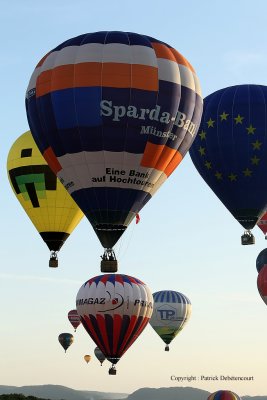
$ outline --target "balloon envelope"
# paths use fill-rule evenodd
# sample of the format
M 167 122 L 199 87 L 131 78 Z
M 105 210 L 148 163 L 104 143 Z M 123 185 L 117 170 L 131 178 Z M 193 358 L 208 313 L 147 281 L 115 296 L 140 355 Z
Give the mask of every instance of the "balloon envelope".
M 116 364 L 122 356 L 138 337 L 146 326 L 151 316 L 153 307 L 153 297 L 148 287 L 140 280 L 127 275 L 115 274 L 105 274 L 90 279 L 79 289 L 76 300 L 76 307 L 82 323 L 87 332 L 105 356 L 112 364 Z
M 86 361 L 87 365 L 91 359 L 91 356 L 90 355 L 86 355 L 85 354 L 84 359 Z
M 77 327 L 81 324 L 79 323 L 81 323 L 80 318 L 76 309 L 75 309 L 68 311 L 68 317 L 69 321 L 74 328 L 76 332 Z
M 263 267 L 267 265 L 267 249 L 263 249 L 259 254 L 257 257 L 256 262 L 256 267 L 258 272 L 260 272 L 260 271 Z
M 257 226 L 261 229 L 265 236 L 267 233 L 267 213 L 264 213 L 262 217 L 259 220 L 257 224 Z
M 100 347 L 96 347 L 94 351 L 94 353 L 97 359 L 100 361 L 102 367 L 102 364 L 105 360 L 106 358 L 102 352 L 99 348 Z
M 168 345 L 177 335 L 183 328 L 187 322 L 190 317 L 191 313 L 191 302 L 186 296 L 179 292 L 169 290 L 166 290 L 153 293 L 154 304 L 152 316 L 150 320 L 150 324 L 163 341 Z
M 235 393 L 231 391 L 225 390 L 220 390 L 218 391 L 213 393 L 206 399 L 209 400 L 241 400 L 241 398 Z
M 267 114 L 266 104 L 267 100 L 267 87 L 258 85 L 238 85 L 219 90 L 211 94 L 204 99 L 204 106 L 203 115 L 198 135 L 190 149 L 190 153 L 193 163 L 202 177 L 226 207 L 243 227 L 248 230 L 253 228 L 265 210 L 267 199 L 267 168 L 264 160 L 267 158 L 267 128 L 266 124 Z
M 69 333 L 61 333 L 58 337 L 58 339 L 60 343 L 66 352 L 66 351 L 72 343 L 73 343 L 74 339 L 73 335 Z
M 8 155 L 7 164 L 8 176 L 10 184 L 17 198 L 40 235 L 51 251 L 59 251 L 61 247 L 82 218 L 83 214 L 64 187 L 56 177 L 41 154 L 32 136 L 30 131 L 23 134 L 15 141 L 10 150 Z
M 36 142 L 51 168 L 55 172 L 91 223 L 103 247 L 112 248 L 130 223 L 179 164 L 188 150 L 197 132 L 202 112 L 202 99 L 198 79 L 193 68 L 185 58 L 169 45 L 148 36 L 125 32 L 103 32 L 85 34 L 72 38 L 61 44 L 44 56 L 35 69 L 28 85 L 26 100 L 27 117 Z
M 267 306 L 267 266 L 264 266 L 259 272 L 257 279 L 257 285 L 259 293 L 262 299 Z

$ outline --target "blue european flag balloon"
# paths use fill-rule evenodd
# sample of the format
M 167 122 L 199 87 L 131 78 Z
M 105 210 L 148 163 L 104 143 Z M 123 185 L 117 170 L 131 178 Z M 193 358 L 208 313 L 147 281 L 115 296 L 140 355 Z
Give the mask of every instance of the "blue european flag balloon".
M 190 155 L 195 166 L 202 177 L 226 207 L 243 227 L 248 230 L 252 229 L 260 218 L 264 211 L 267 203 L 267 86 L 246 84 L 229 87 L 219 90 L 211 94 L 204 99 L 204 109 L 201 124 L 196 138 L 190 150 Z

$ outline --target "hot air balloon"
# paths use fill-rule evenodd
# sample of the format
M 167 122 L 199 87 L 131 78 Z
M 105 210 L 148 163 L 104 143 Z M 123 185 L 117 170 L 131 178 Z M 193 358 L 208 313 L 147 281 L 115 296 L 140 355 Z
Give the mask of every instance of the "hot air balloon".
M 231 391 L 225 390 L 220 390 L 208 395 L 210 396 L 206 399 L 209 400 L 241 400 L 241 398 L 235 393 Z
M 30 131 L 23 134 L 15 141 L 10 150 L 8 155 L 7 164 L 8 176 L 10 184 L 17 198 L 51 252 L 49 267 L 58 267 L 57 253 L 83 216 L 83 214 L 64 187 L 57 178 L 50 168 L 37 147 L 34 141 Z
M 85 34 L 68 40 L 46 54 L 36 66 L 29 83 L 26 96 L 26 106 L 28 121 L 34 137 L 44 157 L 89 220 L 105 251 L 101 263 L 101 272 L 117 272 L 117 262 L 113 247 L 131 222 L 183 159 L 196 135 L 200 122 L 203 104 L 199 82 L 192 66 L 181 54 L 169 45 L 151 37 L 134 33 L 113 31 L 109 32 L 104 31 Z
M 267 213 L 264 213 L 262 217 L 259 220 L 257 224 L 257 226 L 261 229 L 265 236 L 265 239 L 267 239 Z
M 66 354 L 66 351 L 72 343 L 73 343 L 74 339 L 73 335 L 69 333 L 61 333 L 58 337 L 58 339 L 63 348 L 64 348 Z
M 71 309 L 68 313 L 68 317 L 69 321 L 74 328 L 76 333 L 76 330 L 80 324 L 81 323 L 80 318 L 78 314 L 76 309 L 72 310 Z
M 267 306 L 267 266 L 263 266 L 259 272 L 257 279 L 257 285 L 259 293 L 262 299 Z
M 112 364 L 108 374 L 115 375 L 116 373 L 115 364 L 119 361 L 122 356 L 138 337 L 146 326 L 151 316 L 153 307 L 153 297 L 148 287 L 138 279 L 130 276 L 118 274 L 108 274 L 94 277 L 90 279 L 82 286 L 78 292 L 76 300 L 76 307 L 82 323 L 87 332 L 105 356 Z
M 256 241 L 250 230 L 255 226 L 264 212 L 267 202 L 267 169 L 265 163 L 267 156 L 267 129 L 266 125 L 267 111 L 266 105 L 267 99 L 267 87 L 259 85 L 238 85 L 219 90 L 211 94 L 204 99 L 204 111 L 198 135 L 190 149 L 190 153 L 193 163 L 202 177 L 234 217 L 246 230 L 241 239 L 242 244 L 252 244 Z
M 100 347 L 96 347 L 94 351 L 94 353 L 96 357 L 100 362 L 100 363 L 102 367 L 103 362 L 107 359 L 106 358 L 102 352 L 99 348 Z
M 150 324 L 155 331 L 166 344 L 165 351 L 169 351 L 169 345 L 171 342 L 184 327 L 190 317 L 191 313 L 191 305 L 190 301 L 186 296 L 179 292 L 168 290 L 165 290 L 153 293 L 154 305 L 152 316 L 150 320 Z
M 257 257 L 256 262 L 256 267 L 258 272 L 260 272 L 260 271 L 263 267 L 267 265 L 267 249 L 263 249 L 259 254 Z
M 91 356 L 90 355 L 86 355 L 85 354 L 84 359 L 86 361 L 87 365 L 91 359 Z

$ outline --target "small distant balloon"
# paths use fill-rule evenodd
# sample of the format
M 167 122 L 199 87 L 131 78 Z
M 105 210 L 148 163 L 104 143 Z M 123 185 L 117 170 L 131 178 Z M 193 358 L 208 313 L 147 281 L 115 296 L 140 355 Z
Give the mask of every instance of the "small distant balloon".
M 210 394 L 210 396 L 206 399 L 209 400 L 241 400 L 241 398 L 235 393 L 231 391 L 225 390 L 220 390 Z
M 73 327 L 74 327 L 76 333 L 76 330 L 80 324 L 81 323 L 80 318 L 78 314 L 76 309 L 75 309 L 68 311 L 68 318 Z
M 107 359 L 106 358 L 102 352 L 99 348 L 100 347 L 96 347 L 94 351 L 94 353 L 96 357 L 100 362 L 100 363 L 102 367 L 103 362 Z
M 91 356 L 90 355 L 86 355 L 85 354 L 84 359 L 86 361 L 87 365 L 91 359 Z
M 58 337 L 59 343 L 61 344 L 65 351 L 69 348 L 72 343 L 73 343 L 74 339 L 73 335 L 69 333 L 61 333 Z

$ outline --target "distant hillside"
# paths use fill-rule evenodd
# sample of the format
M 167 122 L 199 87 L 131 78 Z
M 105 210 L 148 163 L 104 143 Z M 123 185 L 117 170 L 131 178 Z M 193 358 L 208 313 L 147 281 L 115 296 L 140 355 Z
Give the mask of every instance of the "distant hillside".
M 41 399 L 52 400 L 122 400 L 120 399 L 132 400 L 206 400 L 210 393 L 206 391 L 199 389 L 187 387 L 151 388 L 141 388 L 129 395 L 124 393 L 111 393 L 92 391 L 82 391 L 69 388 L 64 386 L 54 385 L 24 386 L 20 387 L 0 385 L 0 400 L 37 400 Z M 267 400 L 267 395 L 265 396 L 243 396 L 241 400 Z M 26 396 L 32 396 L 36 397 L 19 398 L 14 396 L 14 398 L 4 398 L 3 394 L 16 394 L 14 393 Z
M 172 387 L 168 388 L 160 388 L 156 389 L 152 388 L 143 388 L 138 390 L 134 392 L 128 396 L 127 400 L 186 400 L 184 399 L 193 400 L 206 400 L 210 393 L 204 390 L 187 387 Z
M 22 394 L 26 396 L 33 396 L 38 397 L 43 399 L 58 400 L 118 400 L 122 399 L 127 398 L 128 394 L 122 393 L 111 393 L 92 391 L 82 391 L 73 389 L 58 385 L 49 385 L 27 386 L 18 387 L 14 386 L 6 386 L 0 385 L 0 394 L 9 394 L 13 393 Z
M 24 396 L 23 394 L 19 394 L 14 393 L 10 394 L 4 394 L 0 395 L 0 400 L 40 400 L 40 399 L 34 396 Z

